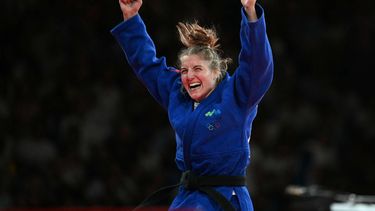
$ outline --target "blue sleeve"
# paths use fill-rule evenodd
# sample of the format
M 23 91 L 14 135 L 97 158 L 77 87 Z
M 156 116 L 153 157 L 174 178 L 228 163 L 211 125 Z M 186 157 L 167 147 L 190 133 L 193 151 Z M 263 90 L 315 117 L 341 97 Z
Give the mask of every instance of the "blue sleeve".
M 246 13 L 242 7 L 242 17 L 240 33 L 241 49 L 239 56 L 239 65 L 233 76 L 234 84 L 234 94 L 237 102 L 241 105 L 250 108 L 257 105 L 271 85 L 273 74 L 273 62 L 272 51 L 267 37 L 265 21 L 263 8 L 257 4 L 256 9 L 258 20 L 255 22 L 249 22 Z
M 179 75 L 175 69 L 167 66 L 165 57 L 157 58 L 154 43 L 146 31 L 146 27 L 140 16 L 137 15 L 121 23 L 112 29 L 111 32 L 118 42 L 124 52 L 128 62 L 138 79 L 143 83 L 154 98 L 166 109 L 167 109 L 169 102 L 169 96 L 173 85 Z

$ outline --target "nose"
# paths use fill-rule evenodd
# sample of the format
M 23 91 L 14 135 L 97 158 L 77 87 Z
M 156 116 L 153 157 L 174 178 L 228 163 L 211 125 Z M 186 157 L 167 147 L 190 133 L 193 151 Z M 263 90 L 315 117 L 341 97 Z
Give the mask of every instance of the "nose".
M 194 71 L 190 70 L 188 70 L 187 74 L 187 78 L 190 79 L 194 77 Z

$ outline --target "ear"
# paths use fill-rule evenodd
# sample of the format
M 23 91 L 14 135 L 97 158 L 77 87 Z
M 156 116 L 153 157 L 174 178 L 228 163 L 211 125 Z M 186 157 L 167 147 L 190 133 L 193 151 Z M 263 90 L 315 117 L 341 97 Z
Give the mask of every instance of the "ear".
M 217 70 L 216 74 L 215 79 L 217 83 L 220 83 L 222 79 L 223 79 L 225 75 L 225 71 L 222 71 L 218 69 Z

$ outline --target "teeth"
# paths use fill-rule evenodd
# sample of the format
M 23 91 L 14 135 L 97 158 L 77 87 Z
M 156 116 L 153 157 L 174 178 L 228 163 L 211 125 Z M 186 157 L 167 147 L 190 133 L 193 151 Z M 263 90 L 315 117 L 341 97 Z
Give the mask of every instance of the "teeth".
M 201 84 L 199 83 L 193 83 L 189 85 L 190 89 L 193 90 L 199 88 Z
M 190 87 L 197 86 L 201 84 L 199 83 L 194 83 L 190 84 Z

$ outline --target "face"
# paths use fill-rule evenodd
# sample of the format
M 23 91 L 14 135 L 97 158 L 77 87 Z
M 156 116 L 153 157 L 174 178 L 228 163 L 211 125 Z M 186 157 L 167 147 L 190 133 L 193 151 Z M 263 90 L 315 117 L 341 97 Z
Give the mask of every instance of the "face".
M 194 101 L 199 102 L 204 99 L 215 89 L 216 85 L 216 79 L 218 76 L 218 71 L 211 70 L 209 67 L 209 62 L 200 58 L 198 55 L 186 55 L 181 57 L 181 80 L 185 89 L 189 95 Z

